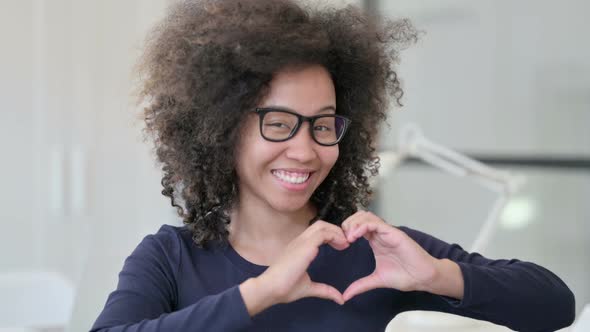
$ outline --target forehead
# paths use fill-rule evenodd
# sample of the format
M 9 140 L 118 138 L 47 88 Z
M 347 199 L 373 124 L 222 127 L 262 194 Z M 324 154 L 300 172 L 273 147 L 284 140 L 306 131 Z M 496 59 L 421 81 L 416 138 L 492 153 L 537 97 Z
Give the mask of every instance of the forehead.
M 270 83 L 268 92 L 259 105 L 261 107 L 284 107 L 305 115 L 312 115 L 329 106 L 336 107 L 336 99 L 334 85 L 329 73 L 324 67 L 317 65 L 302 67 L 292 67 L 278 72 Z

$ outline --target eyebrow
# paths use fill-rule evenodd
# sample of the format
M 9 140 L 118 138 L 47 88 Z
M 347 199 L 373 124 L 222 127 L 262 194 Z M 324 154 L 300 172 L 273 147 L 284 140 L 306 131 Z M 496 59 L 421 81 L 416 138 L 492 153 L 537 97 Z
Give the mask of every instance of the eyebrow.
M 295 110 L 287 107 L 281 106 L 275 106 L 271 105 L 269 106 L 265 106 L 261 108 L 270 109 L 283 110 L 292 112 L 296 113 L 300 113 Z M 336 110 L 335 106 L 326 106 L 316 111 L 315 113 L 320 113 L 328 111 L 332 111 L 336 114 Z

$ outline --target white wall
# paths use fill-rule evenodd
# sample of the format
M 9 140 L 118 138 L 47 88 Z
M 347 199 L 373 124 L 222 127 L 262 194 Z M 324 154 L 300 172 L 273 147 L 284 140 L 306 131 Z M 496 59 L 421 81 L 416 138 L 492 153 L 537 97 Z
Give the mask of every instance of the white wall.
M 384 149 L 395 147 L 400 126 L 408 122 L 418 122 L 427 137 L 438 143 L 463 152 L 520 156 L 552 155 L 590 158 L 590 44 L 585 36 L 590 29 L 586 13 L 590 12 L 590 3 L 586 1 L 517 1 L 503 0 L 473 1 L 463 0 L 443 1 L 430 0 L 424 1 L 379 1 L 383 15 L 410 17 L 417 27 L 425 32 L 418 44 L 403 53 L 400 72 L 405 87 L 404 108 L 392 110 L 390 121 L 392 129 L 381 136 L 381 144 Z M 552 269 L 569 284 L 576 296 L 578 313 L 584 304 L 590 302 L 590 210 L 586 203 L 590 197 L 590 174 L 587 169 L 567 172 L 563 170 L 513 167 L 508 170 L 525 175 L 528 180 L 518 196 L 536 203 L 535 215 L 529 226 L 511 230 L 500 227 L 485 254 L 497 258 L 519 258 L 533 261 Z M 427 167 L 402 167 L 383 183 L 377 205 L 380 213 L 393 223 L 409 225 L 469 248 L 492 205 L 495 196 L 483 187 Z
M 381 10 L 385 15 L 408 16 L 426 33 L 417 45 L 405 52 L 402 61 L 401 72 L 406 85 L 406 107 L 394 115 L 393 123 L 412 120 L 419 121 L 427 132 L 454 147 L 463 150 L 489 152 L 590 154 L 590 134 L 581 127 L 590 120 L 588 89 L 590 82 L 590 45 L 584 41 L 582 36 L 590 27 L 585 15 L 590 6 L 586 1 L 572 0 L 562 2 L 558 5 L 551 1 L 433 1 L 399 1 L 381 1 Z
M 34 166 L 33 152 L 36 139 L 34 130 L 35 118 L 32 110 L 33 104 L 30 96 L 33 67 L 25 65 L 32 62 L 32 45 L 30 39 L 32 32 L 31 21 L 26 19 L 32 10 L 30 3 L 14 1 L 14 7 L 6 2 L 0 2 L 0 21 L 11 29 L 0 29 L 0 41 L 2 41 L 2 61 L 0 61 L 0 91 L 2 103 L 0 110 L 2 139 L 0 140 L 1 162 L 0 182 L 2 186 L 0 193 L 0 220 L 2 227 L 0 234 L 0 252 L 7 253 L 0 256 L 0 266 L 7 269 L 16 268 L 25 264 L 39 264 L 37 257 L 38 247 L 33 238 L 25 242 L 23 238 L 14 235 L 30 233 L 34 223 L 32 205 L 36 204 L 35 190 L 36 179 L 32 177 Z
M 48 0 L 7 0 L 0 2 L 0 37 L 2 44 L 0 67 L 0 98 L 3 102 L 0 125 L 2 157 L 0 209 L 0 273 L 13 271 L 52 270 L 58 272 L 73 285 L 82 280 L 94 286 L 78 290 L 88 300 L 83 307 L 76 306 L 75 317 L 84 320 L 85 327 L 94 319 L 106 299 L 107 291 L 114 288 L 122 262 L 145 234 L 155 232 L 162 223 L 177 223 L 167 201 L 160 194 L 159 174 L 147 145 L 143 143 L 136 109 L 131 94 L 131 68 L 137 57 L 149 26 L 162 15 L 165 4 L 164 0 L 106 1 Z M 98 270 L 108 277 L 91 280 Z

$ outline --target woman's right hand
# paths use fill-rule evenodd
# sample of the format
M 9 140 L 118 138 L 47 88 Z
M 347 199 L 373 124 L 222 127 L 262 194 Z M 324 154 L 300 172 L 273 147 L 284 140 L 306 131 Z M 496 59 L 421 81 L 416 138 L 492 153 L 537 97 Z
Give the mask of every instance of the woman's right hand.
M 344 304 L 343 296 L 338 290 L 329 285 L 312 281 L 307 272 L 308 267 L 318 254 L 320 246 L 326 243 L 339 251 L 348 248 L 349 244 L 341 228 L 333 224 L 318 220 L 292 241 L 288 245 L 279 257 L 266 271 L 256 278 L 249 279 L 240 285 L 240 290 L 248 311 L 252 316 L 275 304 L 282 303 L 289 303 L 307 297 L 317 297 L 332 300 L 339 304 Z

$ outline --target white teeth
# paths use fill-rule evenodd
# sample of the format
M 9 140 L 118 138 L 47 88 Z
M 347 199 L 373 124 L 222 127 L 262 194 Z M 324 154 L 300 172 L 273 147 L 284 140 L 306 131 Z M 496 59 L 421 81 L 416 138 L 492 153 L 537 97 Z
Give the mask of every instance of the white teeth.
M 280 170 L 273 170 L 272 173 L 278 178 L 283 181 L 294 184 L 299 184 L 304 182 L 309 178 L 310 174 L 311 173 L 293 173 Z

